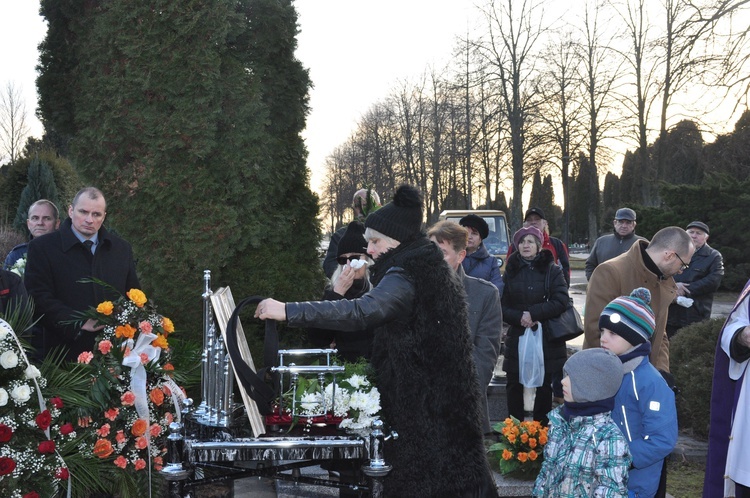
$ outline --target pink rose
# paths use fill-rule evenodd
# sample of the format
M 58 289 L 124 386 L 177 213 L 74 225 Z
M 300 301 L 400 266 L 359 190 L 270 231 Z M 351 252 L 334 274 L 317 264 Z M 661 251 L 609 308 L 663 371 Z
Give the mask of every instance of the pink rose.
M 124 406 L 133 406 L 135 401 L 135 394 L 130 391 L 126 391 L 121 397 L 121 401 Z
M 99 429 L 95 432 L 101 437 L 105 437 L 109 435 L 110 431 L 110 426 L 107 422 L 107 424 L 105 424 Z
M 127 465 L 127 460 L 121 455 L 115 459 L 113 463 L 117 466 L 122 469 L 125 469 Z
M 140 450 L 145 449 L 148 445 L 148 440 L 143 436 L 136 438 L 136 442 L 135 444 L 136 448 Z
M 98 346 L 98 350 L 104 355 L 108 354 L 110 351 L 112 347 L 112 345 L 111 341 L 107 340 L 101 340 Z
M 120 444 L 124 443 L 126 440 L 127 439 L 125 435 L 123 430 L 119 430 L 116 434 L 115 438 L 117 443 Z
M 143 321 L 139 323 L 139 327 L 142 332 L 149 334 L 152 332 L 153 328 L 151 323 L 147 321 Z
M 145 353 L 140 353 L 140 355 L 139 355 L 141 363 L 144 365 L 148 363 L 150 361 L 147 354 Z
M 105 418 L 111 421 L 114 421 L 117 417 L 119 413 L 119 409 L 117 408 L 111 408 L 104 413 Z
M 145 460 L 141 459 L 137 459 L 134 464 L 135 470 L 142 470 L 146 468 L 146 464 Z
M 151 437 L 157 437 L 161 434 L 161 429 L 160 425 L 155 423 L 150 428 L 150 433 Z
M 93 358 L 93 353 L 92 353 L 88 351 L 83 351 L 85 352 L 80 353 L 77 359 L 78 363 L 82 363 L 89 364 Z

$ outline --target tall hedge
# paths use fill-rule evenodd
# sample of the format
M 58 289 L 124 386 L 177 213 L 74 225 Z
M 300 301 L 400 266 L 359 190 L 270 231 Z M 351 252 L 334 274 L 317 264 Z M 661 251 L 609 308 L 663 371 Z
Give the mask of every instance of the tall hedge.
M 297 14 L 289 1 L 261 0 L 160 0 L 153 2 L 120 1 L 88 3 L 80 20 L 65 24 L 79 34 L 75 54 L 75 86 L 59 97 L 73 100 L 75 126 L 71 146 L 74 163 L 88 183 L 101 187 L 107 198 L 107 220 L 113 228 L 132 243 L 137 259 L 137 270 L 144 289 L 181 328 L 197 338 L 200 330 L 203 269 L 211 269 L 215 286 L 231 286 L 236 300 L 254 293 L 286 300 L 311 298 L 320 294 L 322 279 L 318 259 L 317 199 L 308 186 L 305 149 L 299 133 L 304 127 L 309 79 L 294 56 Z

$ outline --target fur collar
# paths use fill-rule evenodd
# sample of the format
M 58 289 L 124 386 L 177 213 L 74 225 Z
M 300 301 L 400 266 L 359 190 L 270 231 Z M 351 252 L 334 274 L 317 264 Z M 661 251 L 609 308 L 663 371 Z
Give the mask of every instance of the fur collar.
M 536 257 L 530 263 L 530 267 L 532 271 L 536 271 L 540 273 L 546 273 L 550 265 L 555 261 L 551 251 L 547 249 L 542 249 Z M 511 277 L 516 275 L 525 265 L 518 251 L 514 251 L 508 260 L 506 272 Z

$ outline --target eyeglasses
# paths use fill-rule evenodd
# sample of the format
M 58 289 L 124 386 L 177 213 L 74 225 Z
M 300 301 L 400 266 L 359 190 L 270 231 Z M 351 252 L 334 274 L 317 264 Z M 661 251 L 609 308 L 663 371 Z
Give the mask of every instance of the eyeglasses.
M 631 225 L 635 222 L 631 220 L 621 219 L 623 220 L 614 220 L 616 225 Z
M 348 262 L 360 259 L 361 255 L 353 255 L 349 256 L 342 256 L 337 258 L 337 260 L 338 264 L 343 266 L 347 264 Z
M 674 253 L 676 257 L 677 257 L 681 264 L 681 271 L 685 271 L 689 269 L 689 264 L 685 263 L 679 255 L 675 252 Z

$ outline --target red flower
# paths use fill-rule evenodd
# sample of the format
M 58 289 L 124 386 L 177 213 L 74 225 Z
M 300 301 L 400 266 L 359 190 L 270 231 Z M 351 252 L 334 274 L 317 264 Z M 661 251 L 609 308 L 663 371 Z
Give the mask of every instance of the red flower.
M 50 426 L 51 422 L 51 415 L 49 410 L 45 410 L 36 416 L 36 424 L 38 428 L 42 430 L 46 430 Z
M 16 462 L 12 458 L 6 457 L 0 457 L 0 476 L 4 475 L 8 475 L 14 471 L 16 467 Z
M 59 469 L 58 469 L 55 474 L 55 478 L 62 480 L 67 480 L 69 477 L 69 472 L 67 468 L 63 467 Z
M 60 434 L 63 435 L 67 435 L 73 432 L 74 432 L 74 427 L 72 423 L 65 423 L 67 424 L 63 424 L 60 428 Z
M 23 497 L 21 498 L 40 498 L 40 496 L 37 492 L 33 491 L 23 495 Z
M 0 443 L 4 443 L 9 442 L 13 435 L 13 430 L 8 426 L 4 424 L 0 424 Z
M 62 409 L 64 405 L 63 406 L 63 401 L 58 397 L 54 397 L 50 399 L 50 403 L 56 408 L 58 409 Z
M 38 447 L 39 452 L 43 454 L 50 454 L 54 453 L 55 449 L 55 442 L 51 440 L 47 440 L 40 443 Z

